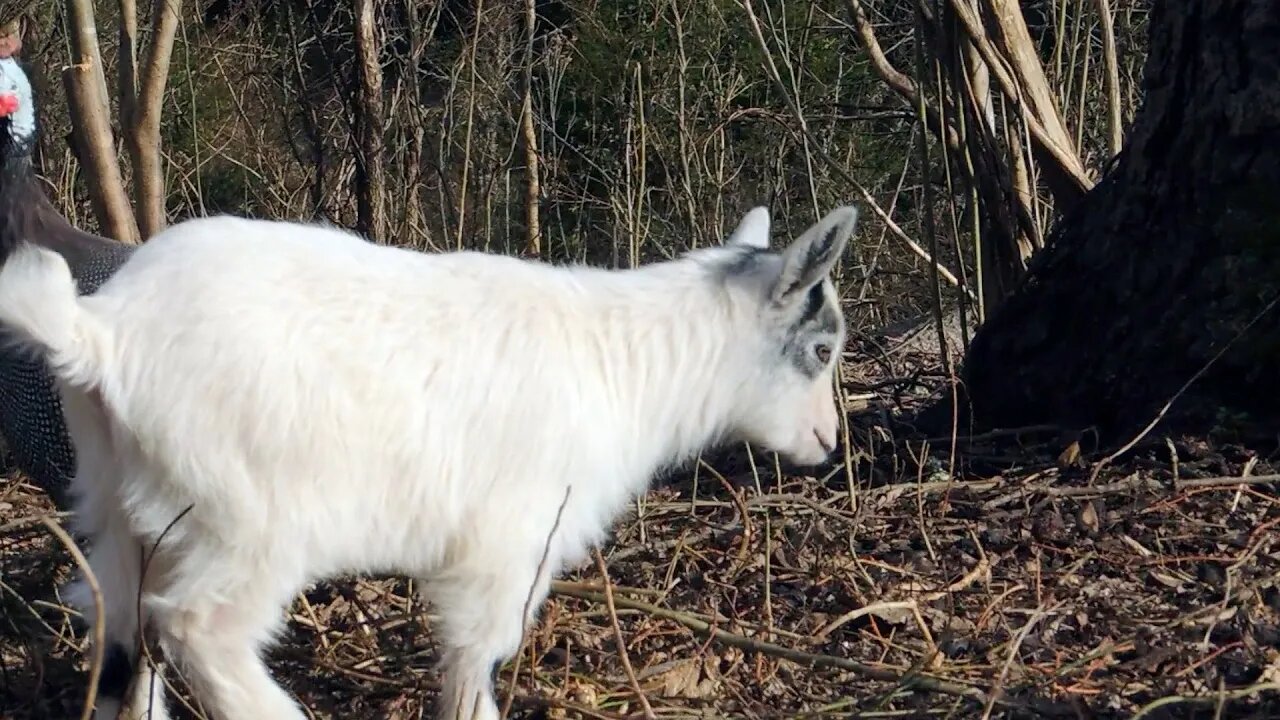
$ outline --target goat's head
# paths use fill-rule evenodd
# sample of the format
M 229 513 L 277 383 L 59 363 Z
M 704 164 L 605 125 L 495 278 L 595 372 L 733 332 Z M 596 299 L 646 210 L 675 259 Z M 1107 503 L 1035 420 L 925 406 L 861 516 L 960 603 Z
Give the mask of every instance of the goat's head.
M 724 280 L 751 324 L 746 347 L 748 371 L 737 406 L 736 436 L 775 451 L 794 464 L 812 466 L 827 460 L 837 444 L 840 423 L 833 377 L 845 338 L 845 320 L 830 274 L 858 223 L 858 210 L 850 205 L 829 213 L 780 251 L 769 251 L 769 210 L 759 206 L 748 213 L 725 243 Z

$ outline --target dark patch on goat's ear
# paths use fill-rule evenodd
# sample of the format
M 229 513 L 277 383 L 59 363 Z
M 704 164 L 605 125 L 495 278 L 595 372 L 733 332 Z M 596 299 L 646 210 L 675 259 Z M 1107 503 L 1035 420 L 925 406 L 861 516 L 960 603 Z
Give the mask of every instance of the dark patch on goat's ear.
M 106 647 L 99 682 L 99 694 L 104 697 L 116 700 L 123 700 L 134 673 L 134 665 L 123 643 L 113 642 Z
M 782 302 L 796 293 L 811 287 L 819 287 L 821 278 L 827 273 L 834 262 L 835 248 L 840 235 L 840 227 L 836 226 L 826 231 L 819 239 L 806 243 L 802 249 L 803 255 L 799 257 L 787 257 L 778 285 L 773 294 L 775 301 Z
M 776 280 L 771 294 L 773 302 L 780 305 L 794 303 L 796 294 L 821 282 L 837 261 L 856 224 L 857 210 L 852 207 L 843 207 L 829 213 L 797 239 L 783 254 L 784 258 L 783 267 Z
M 802 326 L 815 319 L 825 305 L 824 283 L 817 283 L 811 287 L 806 297 L 805 305 L 800 316 L 796 322 L 796 326 Z
M 814 269 L 822 265 L 834 246 L 839 236 L 840 226 L 838 225 L 828 230 L 819 241 L 809 244 L 800 265 L 800 269 L 796 281 L 792 283 L 783 291 L 782 296 L 788 295 L 800 289 L 808 283 L 813 282 L 812 274 Z M 820 290 L 821 284 L 816 284 L 814 288 Z

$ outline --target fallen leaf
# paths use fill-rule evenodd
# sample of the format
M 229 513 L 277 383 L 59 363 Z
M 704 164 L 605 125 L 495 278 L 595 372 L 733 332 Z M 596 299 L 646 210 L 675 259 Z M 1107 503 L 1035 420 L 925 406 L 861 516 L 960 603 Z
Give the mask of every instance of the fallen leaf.
M 652 684 L 659 687 L 663 698 L 676 698 L 700 699 L 717 695 L 719 682 L 715 670 L 718 660 L 687 659 L 675 662 L 671 667 L 652 678 Z
M 1099 518 L 1093 501 L 1087 501 L 1082 504 L 1080 515 L 1080 521 L 1091 534 L 1096 533 L 1099 527 Z
M 1081 452 L 1078 441 L 1073 441 L 1062 451 L 1058 457 L 1058 462 L 1061 467 L 1069 467 L 1073 465 L 1080 464 Z

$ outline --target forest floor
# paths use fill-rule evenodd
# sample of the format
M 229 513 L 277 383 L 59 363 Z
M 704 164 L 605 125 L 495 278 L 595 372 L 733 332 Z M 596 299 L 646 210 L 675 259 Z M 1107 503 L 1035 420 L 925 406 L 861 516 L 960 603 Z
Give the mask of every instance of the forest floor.
M 560 580 L 518 658 L 500 672 L 502 700 L 515 688 L 511 718 L 644 717 L 632 685 L 639 685 L 655 716 L 773 718 L 1280 717 L 1280 486 L 1276 442 L 1243 445 L 1228 438 L 1148 438 L 1124 459 L 1098 469 L 1100 457 L 1056 433 L 1012 432 L 973 438 L 913 440 L 898 437 L 883 422 L 941 383 L 920 372 L 921 358 L 891 354 L 845 368 L 850 390 L 866 397 L 849 422 L 855 457 L 822 479 L 781 476 L 737 451 L 658 484 L 632 515 L 619 522 L 604 552 L 616 610 L 610 612 L 602 576 L 591 562 Z M 288 633 L 270 660 L 279 678 L 320 718 L 430 718 L 438 682 L 429 613 L 402 578 L 323 583 L 293 605 Z M 73 567 L 71 556 L 35 517 L 51 510 L 43 496 L 22 482 L 8 482 L 0 494 L 0 719 L 79 718 L 87 679 L 83 628 L 54 592 Z M 614 627 L 621 631 L 634 680 L 621 662 Z

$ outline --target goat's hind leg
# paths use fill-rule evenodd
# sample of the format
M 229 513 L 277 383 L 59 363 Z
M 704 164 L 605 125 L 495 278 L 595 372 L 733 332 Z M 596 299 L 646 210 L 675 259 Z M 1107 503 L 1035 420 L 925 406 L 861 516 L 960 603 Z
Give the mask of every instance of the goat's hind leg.
M 119 516 L 105 513 L 94 513 L 88 522 L 97 521 L 87 532 L 92 541 L 87 557 L 90 568 L 98 582 L 103 610 L 103 659 L 93 720 L 166 720 L 162 681 L 140 656 L 141 628 L 145 626 L 145 619 L 138 616 L 138 598 L 141 587 L 142 547 L 130 533 Z M 81 577 L 66 589 L 68 599 L 87 621 L 92 636 L 96 623 L 96 606 L 92 591 L 86 581 Z
M 278 595 L 279 584 L 243 575 L 250 562 L 227 555 L 211 562 L 207 553 L 203 563 L 184 556 L 182 566 L 175 567 L 172 577 L 179 579 L 169 587 L 147 596 L 146 601 L 163 650 L 189 683 L 196 699 L 213 720 L 240 720 L 247 717 L 268 720 L 306 720 L 306 716 L 290 695 L 273 680 L 260 652 L 282 624 L 284 603 Z
M 103 609 L 103 659 L 93 720 L 167 720 L 162 680 L 140 656 L 142 633 L 147 624 L 145 610 L 140 610 L 139 595 L 143 590 L 144 548 L 127 521 L 118 494 L 123 470 L 110 438 L 109 423 L 97 395 L 61 387 L 62 412 L 74 451 L 76 467 L 69 494 L 75 510 L 73 523 L 76 532 L 90 541 L 86 554 L 89 566 L 98 582 Z M 85 617 L 92 638 L 97 620 L 94 595 L 88 583 L 81 577 L 65 588 L 66 599 Z

